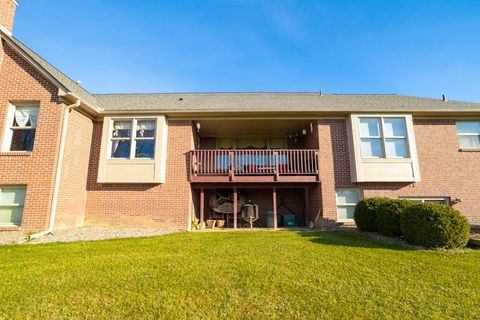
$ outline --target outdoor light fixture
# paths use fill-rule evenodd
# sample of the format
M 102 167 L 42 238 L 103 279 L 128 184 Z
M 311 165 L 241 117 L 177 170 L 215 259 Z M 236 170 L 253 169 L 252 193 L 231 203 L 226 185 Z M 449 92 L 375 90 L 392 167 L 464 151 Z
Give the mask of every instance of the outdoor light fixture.
M 200 132 L 201 124 L 198 122 L 196 122 L 196 126 L 195 124 L 198 134 Z
M 451 201 L 452 206 L 454 204 L 455 204 L 463 202 L 463 201 L 462 199 L 457 197 L 458 198 L 456 198 L 452 200 Z
M 307 130 L 306 129 L 302 129 L 302 135 L 306 135 L 307 134 Z

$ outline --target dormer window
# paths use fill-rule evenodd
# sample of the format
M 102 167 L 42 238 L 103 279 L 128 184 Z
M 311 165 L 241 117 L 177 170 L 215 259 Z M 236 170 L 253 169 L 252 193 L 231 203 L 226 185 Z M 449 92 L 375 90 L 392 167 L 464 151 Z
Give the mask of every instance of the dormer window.
M 32 151 L 33 149 L 37 124 L 39 109 L 38 105 L 12 105 L 11 103 L 7 117 L 7 125 L 4 137 L 2 151 L 6 152 L 11 151 Z

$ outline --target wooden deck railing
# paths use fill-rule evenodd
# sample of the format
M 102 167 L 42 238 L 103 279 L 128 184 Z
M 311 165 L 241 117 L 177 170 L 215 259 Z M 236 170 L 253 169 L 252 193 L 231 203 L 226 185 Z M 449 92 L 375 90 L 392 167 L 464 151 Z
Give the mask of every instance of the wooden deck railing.
M 190 176 L 192 181 L 194 177 L 223 176 L 229 177 L 230 182 L 234 180 L 236 176 L 272 176 L 278 178 L 282 176 L 318 176 L 319 172 L 318 161 L 318 150 L 302 149 L 290 150 L 282 149 L 275 150 L 196 150 L 190 151 Z

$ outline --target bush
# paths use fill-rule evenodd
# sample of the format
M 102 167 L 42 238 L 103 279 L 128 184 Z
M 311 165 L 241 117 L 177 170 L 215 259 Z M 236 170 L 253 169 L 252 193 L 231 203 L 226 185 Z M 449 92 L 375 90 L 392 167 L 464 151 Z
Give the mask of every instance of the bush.
M 412 205 L 401 215 L 400 222 L 401 230 L 403 235 L 408 242 L 415 245 L 419 245 L 427 247 L 444 248 L 461 248 L 465 246 L 469 240 L 470 228 L 468 221 L 456 210 L 451 207 L 439 204 L 425 203 L 417 203 Z
M 389 200 L 388 198 L 376 197 L 371 198 L 367 198 L 362 200 L 358 202 L 355 208 L 354 215 L 354 220 L 358 229 L 362 231 L 377 231 L 376 224 L 376 212 L 379 205 Z
M 391 199 L 388 201 L 383 202 L 378 206 L 376 214 L 376 226 L 379 233 L 385 236 L 394 237 L 401 236 L 400 219 L 401 216 L 406 209 L 414 203 L 408 200 L 395 199 Z

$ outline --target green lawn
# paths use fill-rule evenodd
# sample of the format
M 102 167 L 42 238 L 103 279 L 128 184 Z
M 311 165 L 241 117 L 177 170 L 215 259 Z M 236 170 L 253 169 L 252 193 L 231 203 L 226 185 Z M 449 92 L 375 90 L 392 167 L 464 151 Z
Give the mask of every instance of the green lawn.
M 160 237 L 63 244 L 8 246 L 0 246 L 0 319 L 55 318 L 157 318 L 176 319 L 217 318 L 296 319 L 411 318 L 480 318 L 480 251 L 457 253 L 406 250 L 397 245 L 384 245 L 358 233 L 340 232 L 279 232 L 179 233 Z

